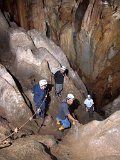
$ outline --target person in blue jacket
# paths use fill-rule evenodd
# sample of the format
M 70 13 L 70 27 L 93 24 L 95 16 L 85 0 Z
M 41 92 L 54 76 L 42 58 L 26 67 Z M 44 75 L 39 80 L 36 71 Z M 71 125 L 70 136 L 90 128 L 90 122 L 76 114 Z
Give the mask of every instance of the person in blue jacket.
M 37 114 L 36 112 L 36 117 L 39 117 L 44 118 L 45 116 L 45 112 L 46 108 L 45 103 L 45 97 L 47 96 L 46 93 L 47 82 L 44 78 L 43 80 L 40 80 L 38 84 L 33 87 L 34 100 L 36 108 Z

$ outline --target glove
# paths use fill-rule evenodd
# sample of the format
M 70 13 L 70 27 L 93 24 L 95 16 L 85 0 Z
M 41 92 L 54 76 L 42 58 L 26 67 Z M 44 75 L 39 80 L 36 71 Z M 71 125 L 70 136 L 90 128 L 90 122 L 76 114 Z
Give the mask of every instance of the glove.
M 37 111 L 38 115 L 41 111 L 41 108 L 38 108 Z

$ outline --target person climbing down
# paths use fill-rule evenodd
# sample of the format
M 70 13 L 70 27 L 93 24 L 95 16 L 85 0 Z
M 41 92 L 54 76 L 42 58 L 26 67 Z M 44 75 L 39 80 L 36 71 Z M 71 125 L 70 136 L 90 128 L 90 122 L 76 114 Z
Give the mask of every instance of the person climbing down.
M 93 118 L 94 104 L 93 100 L 90 95 L 88 95 L 84 102 L 85 108 L 86 108 L 86 112 L 90 113 L 89 114 L 89 119 Z
M 59 127 L 59 131 L 66 129 L 64 128 L 69 128 L 70 126 L 70 121 L 69 121 L 70 119 L 73 123 L 74 125 L 76 121 L 77 123 L 77 120 L 73 118 L 69 111 L 69 106 L 73 104 L 74 99 L 74 95 L 72 94 L 68 94 L 65 100 L 64 99 L 60 105 L 57 118 L 56 117 L 57 123 L 57 124 L 62 126 Z
M 64 78 L 65 74 L 66 68 L 65 66 L 62 66 L 59 71 L 58 71 L 54 74 L 55 84 L 55 91 L 57 96 L 61 96 L 61 92 L 63 89 Z
M 34 100 L 36 108 L 37 114 L 36 112 L 36 117 L 43 118 L 45 117 L 45 112 L 46 108 L 45 104 L 46 92 L 47 82 L 44 78 L 43 80 L 40 80 L 38 84 L 34 86 L 32 91 L 34 95 Z

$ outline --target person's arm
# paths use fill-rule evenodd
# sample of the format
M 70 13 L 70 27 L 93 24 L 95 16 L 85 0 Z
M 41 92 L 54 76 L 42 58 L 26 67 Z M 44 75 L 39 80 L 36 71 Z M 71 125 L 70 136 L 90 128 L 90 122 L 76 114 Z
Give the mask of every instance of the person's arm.
M 92 108 L 94 112 L 94 103 L 93 99 L 91 99 L 92 103 Z
M 72 117 L 71 114 L 69 114 L 67 115 L 70 120 L 72 120 L 72 121 L 74 125 L 76 121 L 77 123 L 77 120 Z
M 74 125 L 75 123 L 76 122 L 78 121 L 74 119 L 70 113 L 68 109 L 68 105 L 67 107 L 65 103 L 63 103 L 64 107 L 63 106 L 63 110 L 65 114 L 68 118 L 69 119 L 73 122 Z

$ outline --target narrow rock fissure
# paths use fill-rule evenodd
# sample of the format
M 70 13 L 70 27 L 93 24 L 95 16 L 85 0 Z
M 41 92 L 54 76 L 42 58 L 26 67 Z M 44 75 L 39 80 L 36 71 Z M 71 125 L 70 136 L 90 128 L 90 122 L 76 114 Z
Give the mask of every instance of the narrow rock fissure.
M 44 147 L 47 154 L 50 155 L 51 159 L 54 160 L 58 160 L 57 157 L 56 157 L 52 154 L 50 150 L 45 144 L 41 143 Z

